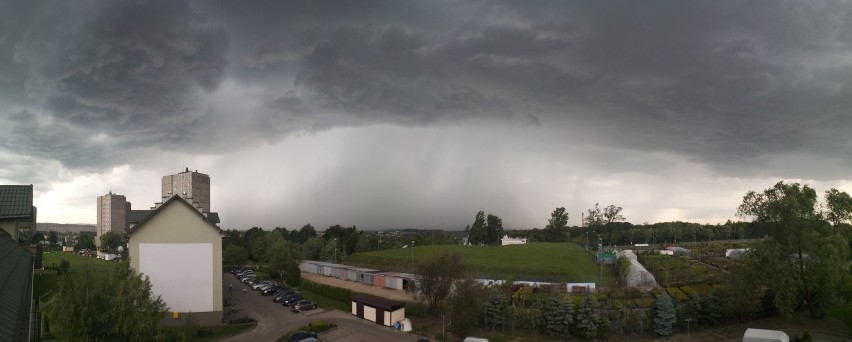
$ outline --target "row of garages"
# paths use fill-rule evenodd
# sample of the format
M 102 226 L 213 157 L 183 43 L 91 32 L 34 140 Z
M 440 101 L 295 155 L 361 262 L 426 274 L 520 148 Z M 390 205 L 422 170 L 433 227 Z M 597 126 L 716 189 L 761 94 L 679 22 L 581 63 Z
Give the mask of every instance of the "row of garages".
M 341 279 L 378 287 L 391 289 L 402 290 L 408 289 L 411 283 L 412 285 L 415 278 L 414 274 L 394 272 L 385 272 L 378 270 L 325 262 L 309 260 L 305 260 L 300 262 L 300 270 L 303 272 Z

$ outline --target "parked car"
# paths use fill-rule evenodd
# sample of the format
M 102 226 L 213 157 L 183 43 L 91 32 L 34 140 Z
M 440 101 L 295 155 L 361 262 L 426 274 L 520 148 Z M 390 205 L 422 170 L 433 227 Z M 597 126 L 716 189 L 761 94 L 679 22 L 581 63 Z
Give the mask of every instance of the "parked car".
M 273 301 L 276 303 L 281 303 L 286 297 L 295 293 L 297 293 L 292 289 L 287 288 L 278 293 L 273 296 Z
M 314 309 L 318 306 L 313 302 L 309 300 L 300 300 L 291 305 L 291 311 L 295 313 L 297 313 L 305 311 Z
M 262 295 L 267 296 L 274 294 L 276 291 L 280 289 L 280 287 L 276 285 L 275 285 L 273 286 L 272 286 L 265 288 L 261 291 Z
M 271 281 L 267 280 L 264 280 L 251 285 L 253 290 L 258 290 L 262 287 L 264 286 L 275 285 L 275 283 Z
M 318 335 L 314 332 L 304 331 L 297 331 L 290 335 L 290 337 L 285 341 L 290 342 L 300 342 L 305 341 L 308 339 L 317 339 Z
M 294 293 L 292 294 L 284 297 L 280 302 L 281 304 L 285 306 L 289 306 L 296 302 L 297 302 L 304 299 L 303 295 L 299 293 Z

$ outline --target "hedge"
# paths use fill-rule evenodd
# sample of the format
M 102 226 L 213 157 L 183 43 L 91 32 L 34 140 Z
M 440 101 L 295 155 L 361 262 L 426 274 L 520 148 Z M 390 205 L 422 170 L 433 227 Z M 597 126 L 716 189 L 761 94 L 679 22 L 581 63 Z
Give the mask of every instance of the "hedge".
M 331 299 L 345 303 L 351 302 L 352 291 L 348 289 L 331 286 L 314 282 L 304 279 L 303 278 L 300 288 Z
M 666 288 L 666 291 L 674 298 L 681 302 L 684 302 L 688 300 L 688 299 L 687 295 L 682 292 L 679 288 L 673 287 L 668 287 L 670 288 Z

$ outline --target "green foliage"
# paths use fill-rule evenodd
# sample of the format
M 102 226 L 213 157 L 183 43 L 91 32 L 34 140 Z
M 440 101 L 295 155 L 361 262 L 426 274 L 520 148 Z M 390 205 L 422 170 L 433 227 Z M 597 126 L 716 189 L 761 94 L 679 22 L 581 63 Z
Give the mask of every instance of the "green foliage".
M 503 234 L 503 230 L 502 219 L 496 216 L 488 213 L 486 221 L 486 227 L 487 237 L 484 244 L 491 245 L 501 245 L 501 239 Z
M 336 287 L 324 284 L 317 283 L 307 280 L 302 279 L 301 284 L 301 288 L 303 289 L 317 294 L 334 300 L 347 303 L 351 302 L 352 291 L 348 289 Z
M 97 249 L 94 241 L 95 239 L 95 234 L 92 232 L 81 232 L 78 236 L 77 244 L 74 246 L 75 250 L 86 249 L 93 250 Z
M 700 303 L 699 318 L 701 323 L 712 326 L 717 324 L 720 322 L 722 314 L 722 305 L 715 291 L 701 297 Z
M 662 336 L 669 336 L 673 334 L 674 326 L 677 320 L 675 306 L 671 297 L 666 293 L 664 293 L 657 299 L 655 307 L 654 332 Z
M 223 253 L 223 257 L 225 265 L 232 266 L 241 266 L 245 264 L 248 258 L 248 253 L 241 245 L 231 244 L 225 249 Z
M 573 306 L 569 298 L 555 294 L 551 294 L 548 298 L 544 309 L 545 331 L 549 336 L 559 338 L 567 338 L 570 334 L 573 323 Z
M 580 336 L 587 338 L 593 338 L 597 336 L 602 322 L 601 316 L 596 304 L 593 300 L 591 293 L 587 293 L 580 305 L 577 309 L 576 314 L 575 326 Z
M 123 240 L 122 236 L 118 232 L 110 231 L 105 233 L 100 236 L 100 250 L 111 253 L 115 252 L 120 245 L 122 244 Z
M 53 231 L 50 231 L 48 235 L 48 240 L 51 245 L 53 245 L 57 244 L 58 240 L 58 236 L 57 232 Z
M 480 324 L 482 313 L 481 302 L 480 298 L 484 298 L 484 289 L 475 281 L 471 279 L 463 279 L 455 284 L 455 290 L 448 300 L 450 311 L 450 322 L 449 331 L 458 336 L 467 336 L 474 328 Z
M 488 236 L 488 232 L 486 228 L 485 215 L 483 211 L 480 211 L 476 214 L 474 223 L 470 227 L 468 233 L 468 242 L 472 245 L 481 245 L 486 243 Z
M 568 213 L 564 207 L 558 207 L 551 213 L 551 217 L 543 231 L 545 241 L 552 242 L 563 242 L 567 240 L 568 236 L 567 237 L 568 231 L 567 224 L 569 217 Z
M 199 326 L 192 313 L 188 314 L 180 328 L 180 336 L 183 341 L 187 341 L 191 340 L 198 334 L 199 330 Z
M 113 272 L 107 281 L 99 284 L 93 281 L 88 270 L 65 277 L 57 284 L 56 293 L 52 296 L 48 312 L 61 337 L 72 339 L 114 337 L 135 340 L 150 340 L 156 335 L 163 316 L 167 309 L 164 302 L 158 297 L 154 298 L 151 292 L 151 285 L 148 279 L 135 274 L 127 262 L 120 262 L 115 264 Z
M 270 239 L 267 255 L 271 268 L 276 272 L 280 279 L 282 279 L 288 284 L 292 286 L 298 286 L 301 282 L 301 274 L 298 266 L 299 262 L 298 258 L 301 254 L 300 248 L 296 243 L 285 240 L 280 237 L 276 236 Z
M 318 334 L 324 332 L 337 326 L 336 324 L 328 322 L 324 320 L 312 320 L 308 325 L 296 328 L 289 331 L 282 336 L 277 339 L 277 341 L 287 341 L 291 336 L 297 332 L 302 331 L 306 331 L 313 332 Z
M 305 241 L 302 245 L 302 251 L 301 260 L 321 260 L 322 252 L 324 245 L 324 239 L 317 237 L 312 237 Z
M 501 329 L 505 328 L 508 318 L 511 313 L 511 306 L 509 301 L 504 294 L 493 290 L 485 307 L 485 327 L 493 331 L 499 328 Z
M 70 262 L 67 260 L 63 258 L 60 262 L 59 264 L 58 271 L 59 274 L 66 274 L 70 268 Z
M 745 195 L 737 213 L 745 217 L 753 217 L 756 222 L 766 227 L 769 238 L 761 243 L 752 254 L 750 258 L 752 269 L 759 277 L 760 282 L 768 287 L 775 295 L 773 303 L 781 314 L 789 315 L 803 300 L 813 317 L 824 317 L 831 302 L 837 298 L 844 275 L 848 273 L 849 246 L 843 235 L 838 233 L 836 225 L 848 219 L 852 204 L 847 195 L 834 189 L 826 192 L 826 199 L 829 204 L 826 213 L 819 209 L 815 190 L 807 185 L 778 183 L 760 193 L 751 191 Z

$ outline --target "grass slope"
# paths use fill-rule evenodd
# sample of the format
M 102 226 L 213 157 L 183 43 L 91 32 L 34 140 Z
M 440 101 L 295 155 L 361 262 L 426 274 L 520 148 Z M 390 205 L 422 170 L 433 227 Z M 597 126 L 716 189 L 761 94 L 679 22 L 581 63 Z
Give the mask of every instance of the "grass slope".
M 388 271 L 411 272 L 412 251 L 415 263 L 426 258 L 439 256 L 444 253 L 456 253 L 461 255 L 464 261 L 475 277 L 495 279 L 505 279 L 512 277 L 518 280 L 528 280 L 558 282 L 597 282 L 600 270 L 593 260 L 593 256 L 582 247 L 569 243 L 528 243 L 523 245 L 491 246 L 434 245 L 426 246 L 418 246 L 412 249 L 396 249 L 352 254 L 344 260 L 345 264 Z M 613 267 L 604 266 L 603 270 L 604 284 L 611 284 L 616 278 Z

